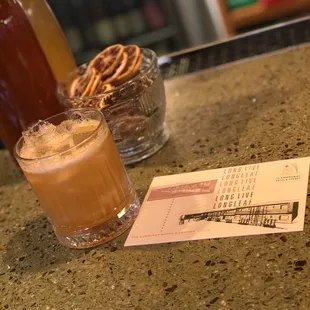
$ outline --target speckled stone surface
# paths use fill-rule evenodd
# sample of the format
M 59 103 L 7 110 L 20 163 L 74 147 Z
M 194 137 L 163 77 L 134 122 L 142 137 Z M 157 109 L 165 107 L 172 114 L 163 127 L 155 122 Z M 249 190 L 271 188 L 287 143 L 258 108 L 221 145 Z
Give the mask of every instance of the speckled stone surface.
M 0 309 L 206 309 L 310 309 L 310 225 L 306 216 L 305 232 L 197 241 L 127 248 L 123 247 L 127 233 L 110 243 L 90 250 L 74 250 L 65 248 L 58 244 L 47 222 L 42 215 L 37 201 L 31 189 L 6 153 L 1 151 L 0 159 Z M 194 74 L 166 82 L 168 106 L 168 121 L 172 136 L 167 145 L 153 157 L 128 169 L 142 200 L 153 176 L 304 156 L 310 156 L 310 46 L 304 46 L 297 49 L 266 56 L 220 68 Z

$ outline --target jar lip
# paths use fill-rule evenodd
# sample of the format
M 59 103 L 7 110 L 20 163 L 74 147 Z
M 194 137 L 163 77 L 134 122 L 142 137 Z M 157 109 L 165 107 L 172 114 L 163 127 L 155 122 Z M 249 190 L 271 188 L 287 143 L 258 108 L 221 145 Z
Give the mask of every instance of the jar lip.
M 126 88 L 129 85 L 133 82 L 137 81 L 138 80 L 143 76 L 149 73 L 152 69 L 153 68 L 157 58 L 156 54 L 153 50 L 145 48 L 141 48 L 142 53 L 146 52 L 150 54 L 150 62 L 146 68 L 138 74 L 134 76 L 134 77 L 114 88 L 110 90 L 106 91 L 103 92 L 97 95 L 80 97 L 73 97 L 71 98 L 60 93 L 60 86 L 58 86 L 57 91 L 58 95 L 65 99 L 85 100 L 88 99 L 88 100 L 101 98 L 103 96 L 109 95 L 116 92 Z M 78 70 L 83 67 L 87 67 L 87 63 L 83 63 L 85 64 L 80 65 L 76 70 L 68 74 L 67 76 Z
M 23 162 L 28 162 L 36 160 L 44 160 L 52 158 L 56 156 L 62 155 L 71 151 L 87 142 L 93 138 L 93 137 L 99 130 L 102 126 L 104 119 L 103 115 L 101 112 L 94 108 L 75 108 L 54 115 L 42 121 L 48 121 L 53 118 L 57 117 L 61 115 L 66 114 L 71 111 L 76 112 L 90 111 L 95 113 L 99 116 L 100 114 L 100 120 L 98 125 L 96 129 L 86 138 L 82 141 L 74 145 L 66 150 L 60 152 L 45 156 L 31 158 L 23 157 L 20 155 L 17 149 L 20 144 L 24 141 L 24 137 L 22 136 L 19 138 L 14 147 L 14 157 L 18 160 L 25 161 Z

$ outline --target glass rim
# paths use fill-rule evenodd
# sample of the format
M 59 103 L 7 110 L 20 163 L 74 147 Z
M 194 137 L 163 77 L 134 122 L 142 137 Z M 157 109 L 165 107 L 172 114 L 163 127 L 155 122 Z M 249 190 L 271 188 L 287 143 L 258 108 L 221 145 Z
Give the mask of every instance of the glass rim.
M 151 61 L 146 68 L 146 69 L 140 72 L 130 79 L 123 83 L 110 90 L 106 91 L 103 92 L 97 95 L 88 96 L 72 97 L 72 98 L 68 96 L 63 95 L 63 92 L 60 92 L 61 86 L 65 79 L 69 77 L 71 73 L 77 72 L 80 68 L 85 67 L 87 68 L 88 63 L 84 63 L 76 68 L 76 69 L 68 73 L 64 79 L 58 83 L 57 88 L 57 94 L 66 100 L 70 99 L 74 100 L 78 100 L 95 99 L 103 97 L 101 96 L 106 96 L 125 88 L 131 83 L 137 80 L 143 76 L 144 75 L 149 73 L 149 72 L 152 68 L 157 58 L 157 57 L 156 53 L 152 50 L 147 48 L 141 48 L 142 54 L 144 51 L 149 52 L 150 52 L 151 56 Z
M 14 149 L 14 157 L 18 160 L 25 161 L 23 162 L 28 162 L 38 160 L 44 160 L 52 158 L 56 156 L 62 155 L 80 146 L 90 140 L 99 130 L 104 122 L 104 117 L 102 113 L 98 110 L 94 108 L 88 107 L 84 108 L 74 108 L 54 115 L 50 117 L 43 120 L 43 121 L 47 121 L 59 116 L 67 113 L 71 111 L 75 112 L 81 110 L 86 110 L 94 112 L 99 115 L 100 115 L 100 120 L 98 125 L 94 131 L 86 138 L 82 141 L 72 146 L 66 150 L 49 155 L 40 157 L 29 158 L 20 156 L 20 155 L 17 150 L 18 146 L 24 139 L 23 135 L 21 136 L 15 144 Z

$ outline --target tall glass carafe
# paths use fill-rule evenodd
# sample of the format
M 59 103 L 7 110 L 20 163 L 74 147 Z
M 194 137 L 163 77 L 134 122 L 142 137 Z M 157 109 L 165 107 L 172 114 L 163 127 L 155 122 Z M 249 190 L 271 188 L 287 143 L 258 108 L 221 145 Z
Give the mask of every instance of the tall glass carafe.
M 1 43 L 0 54 L 0 138 L 8 150 L 12 153 L 14 145 L 22 132 L 28 125 L 39 119 L 44 119 L 63 110 L 56 96 L 55 90 L 57 82 L 68 72 L 75 68 L 75 63 L 68 45 L 57 21 L 44 0 L 1 0 L 0 13 L 0 39 Z

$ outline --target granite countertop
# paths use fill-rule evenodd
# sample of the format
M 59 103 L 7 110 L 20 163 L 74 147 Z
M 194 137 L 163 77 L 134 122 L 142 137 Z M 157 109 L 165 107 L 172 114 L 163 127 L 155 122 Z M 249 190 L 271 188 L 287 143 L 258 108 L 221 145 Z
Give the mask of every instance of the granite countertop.
M 304 232 L 196 241 L 126 248 L 122 247 L 128 232 L 112 242 L 89 250 L 72 250 L 59 245 L 47 222 L 42 215 L 35 196 L 18 169 L 14 165 L 6 152 L 0 151 L 0 309 L 174 309 L 310 309 L 309 285 L 310 271 L 310 226 L 306 216 Z M 310 46 L 302 46 L 297 48 L 189 75 L 166 82 L 168 108 L 167 117 L 172 136 L 167 145 L 155 155 L 142 163 L 128 169 L 142 200 L 151 181 L 154 176 L 305 156 L 310 156 Z M 306 214 L 310 206 L 308 197 Z

